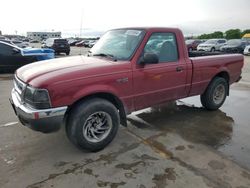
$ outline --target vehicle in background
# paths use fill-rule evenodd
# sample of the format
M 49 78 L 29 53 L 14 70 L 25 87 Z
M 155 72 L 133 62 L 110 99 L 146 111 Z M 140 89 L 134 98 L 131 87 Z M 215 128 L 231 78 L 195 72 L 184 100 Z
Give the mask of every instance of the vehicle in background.
M 70 53 L 70 46 L 67 40 L 68 39 L 56 38 L 48 38 L 45 42 L 45 44 L 41 47 L 46 48 L 50 48 L 54 50 L 56 54 L 65 53 L 67 55 L 71 54 Z
M 7 40 L 6 37 L 2 36 L 0 36 L 0 40 Z
M 11 40 L 5 39 L 0 39 L 0 41 L 10 44 L 15 45 Z
M 76 46 L 77 43 L 81 42 L 81 40 L 73 40 L 75 39 L 71 40 L 68 41 L 70 46 Z
M 220 48 L 220 51 L 226 53 L 240 53 L 242 54 L 244 50 L 247 45 L 247 42 L 243 40 L 239 39 L 230 39 L 232 40 L 228 40 L 227 43 Z
M 36 40 L 30 40 L 30 43 L 40 43 L 40 41 Z
M 219 51 L 221 46 L 225 45 L 227 41 L 226 39 L 211 39 L 207 40 L 207 41 L 203 43 L 198 45 L 197 50 L 199 51 L 203 51 L 212 52 Z
M 24 42 L 19 40 L 12 40 L 12 44 L 13 43 L 17 46 L 21 48 L 24 48 L 29 47 L 29 43 L 28 42 Z
M 85 150 L 96 151 L 103 149 L 113 140 L 121 124 L 127 126 L 126 115 L 136 111 L 170 101 L 192 96 L 199 95 L 203 106 L 209 110 L 216 110 L 222 106 L 229 93 L 230 85 L 240 80 L 244 57 L 240 54 L 228 54 L 212 56 L 189 58 L 183 34 L 179 29 L 171 28 L 124 28 L 107 31 L 89 52 L 89 56 L 79 56 L 50 60 L 43 63 L 36 63 L 22 67 L 16 71 L 13 88 L 10 101 L 21 123 L 35 130 L 45 132 L 54 132 L 64 125 L 68 137 L 73 144 Z
M 27 42 L 31 41 L 27 38 L 22 39 L 23 42 Z
M 186 40 L 185 42 L 188 50 L 189 52 L 192 51 L 197 50 L 197 46 L 202 43 L 203 43 L 203 41 L 196 39 L 189 39 L 191 40 Z
M 243 54 L 246 55 L 250 55 L 250 45 L 249 45 L 245 47 Z
M 91 48 L 96 44 L 97 40 L 92 40 L 88 43 L 88 47 Z
M 84 40 L 82 40 L 76 43 L 75 42 L 75 46 L 79 47 L 83 47 Z
M 75 46 L 80 47 L 88 47 L 88 45 L 90 41 L 88 40 L 83 40 L 75 44 Z
M 248 42 L 250 42 L 250 33 L 245 34 L 242 38 L 242 40 L 244 40 Z
M 46 39 L 43 39 L 41 42 L 42 46 L 43 45 L 46 43 Z
M 27 49 L 19 48 L 18 46 L 8 43 L 0 41 L 0 73 L 8 73 L 13 72 L 24 65 L 34 62 L 54 58 L 54 50 L 48 49 L 37 49 L 33 48 Z

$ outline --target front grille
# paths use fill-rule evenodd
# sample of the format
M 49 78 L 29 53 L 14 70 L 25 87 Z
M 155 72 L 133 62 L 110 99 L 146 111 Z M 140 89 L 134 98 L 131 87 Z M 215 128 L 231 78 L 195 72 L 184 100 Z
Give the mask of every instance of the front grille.
M 14 81 L 14 88 L 15 90 L 18 95 L 17 96 L 20 101 L 21 101 L 24 90 L 25 90 L 26 84 L 17 78 L 15 74 Z

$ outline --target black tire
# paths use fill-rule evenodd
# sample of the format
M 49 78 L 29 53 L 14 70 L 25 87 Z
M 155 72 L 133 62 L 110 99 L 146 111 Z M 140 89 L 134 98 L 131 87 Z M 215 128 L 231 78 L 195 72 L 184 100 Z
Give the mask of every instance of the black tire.
M 221 107 L 225 100 L 228 93 L 229 86 L 227 81 L 224 78 L 220 77 L 215 77 L 208 86 L 204 93 L 200 96 L 200 99 L 203 106 L 204 107 L 208 110 L 216 110 Z M 221 87 L 222 91 L 224 88 L 224 92 L 218 100 L 216 98 L 216 94 L 215 92 L 217 91 L 218 87 Z
M 66 52 L 66 55 L 69 55 L 70 53 L 71 52 Z
M 215 52 L 215 48 L 213 46 L 211 49 L 211 52 Z
M 68 137 L 71 142 L 81 149 L 90 151 L 95 152 L 101 150 L 107 146 L 114 138 L 117 133 L 119 127 L 120 121 L 119 114 L 117 108 L 113 104 L 106 100 L 98 98 L 90 99 L 83 101 L 76 105 L 70 113 L 67 121 L 66 128 L 66 132 Z M 95 126 L 90 117 L 94 115 L 102 112 L 109 116 L 110 122 L 112 122 L 111 128 L 109 130 L 106 137 L 105 136 L 102 141 L 94 142 L 89 141 L 90 138 L 83 133 L 90 134 L 90 130 Z M 91 124 L 90 128 L 85 128 L 85 123 L 87 123 L 86 127 Z M 88 122 L 91 121 L 91 123 Z M 94 139 L 96 138 L 91 138 Z

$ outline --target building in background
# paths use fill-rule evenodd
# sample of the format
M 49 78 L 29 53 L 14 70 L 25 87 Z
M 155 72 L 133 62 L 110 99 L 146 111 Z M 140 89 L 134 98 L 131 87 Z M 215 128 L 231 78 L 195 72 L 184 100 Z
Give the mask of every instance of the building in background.
M 51 38 L 61 38 L 61 32 L 27 32 L 27 38 L 34 40 L 39 40 L 39 41 L 44 39 Z

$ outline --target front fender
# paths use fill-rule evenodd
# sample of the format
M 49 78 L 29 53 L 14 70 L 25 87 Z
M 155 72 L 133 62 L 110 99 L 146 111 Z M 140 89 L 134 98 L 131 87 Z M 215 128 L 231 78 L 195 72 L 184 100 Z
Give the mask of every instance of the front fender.
M 118 96 L 118 92 L 112 87 L 107 85 L 103 85 L 97 84 L 99 85 L 95 85 L 87 86 L 77 92 L 73 95 L 73 99 L 72 104 L 77 101 L 87 96 L 92 95 L 98 93 L 107 93 L 111 94 L 115 96 Z

